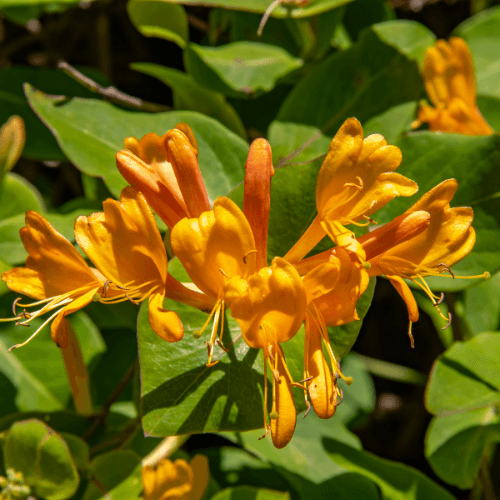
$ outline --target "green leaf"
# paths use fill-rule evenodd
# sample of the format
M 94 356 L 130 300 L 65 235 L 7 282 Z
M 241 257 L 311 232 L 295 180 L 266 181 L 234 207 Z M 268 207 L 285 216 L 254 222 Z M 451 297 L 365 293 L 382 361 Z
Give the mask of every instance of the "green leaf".
M 11 265 L 0 258 L 0 275 L 5 272 L 11 269 Z M 6 284 L 3 280 L 0 280 L 0 296 L 5 294 L 5 293 L 9 292 L 9 290 Z
M 12 172 L 7 174 L 3 181 L 0 193 L 0 221 L 16 215 L 23 214 L 29 210 L 33 210 L 37 212 L 44 212 L 46 209 L 41 195 L 33 185 L 23 177 Z
M 490 126 L 495 130 L 500 130 L 500 97 L 497 97 L 480 95 L 477 98 L 477 105 L 481 113 L 484 117 Z
M 371 25 L 394 19 L 396 16 L 393 7 L 384 0 L 358 0 L 347 5 L 345 9 L 345 13 L 343 23 L 347 31 L 349 37 L 354 40 L 358 39 L 360 32 Z
M 395 199 L 373 215 L 379 224 L 388 222 L 411 206 L 421 196 L 433 187 L 448 178 L 456 178 L 459 184 L 457 192 L 451 203 L 451 207 L 470 206 L 474 209 L 474 219 L 473 226 L 477 235 L 477 240 L 473 250 L 467 257 L 453 267 L 454 274 L 468 276 L 479 275 L 487 271 L 493 274 L 500 268 L 500 253 L 497 243 L 500 236 L 500 223 L 494 215 L 500 211 L 500 201 L 498 197 L 500 190 L 500 180 L 496 174 L 500 157 L 500 138 L 496 136 L 475 137 L 452 134 L 442 134 L 431 132 L 419 132 L 410 134 L 399 141 L 398 146 L 402 149 L 403 161 L 398 172 L 416 181 L 419 186 L 419 192 L 411 198 L 402 198 Z M 459 290 L 481 282 L 476 280 L 449 279 L 441 277 L 425 278 L 432 289 L 443 291 Z
M 71 392 L 66 374 L 63 360 L 61 354 L 50 337 L 49 327 L 45 327 L 30 343 L 9 353 L 8 349 L 13 345 L 23 341 L 41 325 L 42 319 L 34 319 L 30 329 L 17 326 L 13 322 L 4 327 L 0 339 L 0 387 L 5 397 L 9 394 L 15 402 L 15 408 L 8 408 L 9 412 L 17 410 L 26 411 L 34 410 L 43 411 L 53 411 L 63 409 L 71 399 Z M 80 343 L 84 360 L 88 365 L 105 347 L 98 331 L 84 312 L 78 312 L 68 317 Z M 3 306 L 1 317 L 7 317 L 12 315 L 11 309 Z M 0 414 L 5 414 L 3 407 Z
M 240 136 L 245 139 L 246 135 L 245 127 L 232 105 L 226 101 L 225 97 L 220 93 L 211 91 L 194 81 L 192 77 L 188 74 L 175 69 L 150 63 L 135 63 L 130 66 L 135 70 L 154 77 L 160 80 L 172 89 L 174 106 L 176 109 L 196 111 L 205 115 L 212 117 Z
M 433 367 L 427 389 L 426 406 L 429 411 L 435 415 L 440 416 L 486 407 L 500 402 L 500 360 L 498 356 L 500 349 L 500 335 L 496 334 L 485 333 L 465 342 L 457 342 L 440 357 Z
M 280 492 L 261 488 L 257 488 L 249 486 L 238 486 L 233 488 L 228 488 L 219 492 L 210 499 L 213 500 L 235 500 L 236 498 L 239 500 L 290 500 L 290 495 L 286 492 Z
M 71 497 L 77 490 L 79 482 L 79 477 L 68 447 L 64 440 L 52 429 L 42 422 L 37 420 L 27 420 L 14 423 L 9 432 L 4 450 L 4 459 L 6 468 L 12 468 L 18 472 L 22 472 L 25 482 L 31 486 L 35 494 L 49 500 L 64 500 Z
M 497 297 L 500 297 L 500 273 L 497 273 L 488 280 L 475 287 L 470 288 L 465 291 L 465 309 L 464 314 L 468 327 L 474 335 L 484 332 L 491 331 L 496 331 L 500 326 L 500 302 Z
M 353 0 L 317 0 L 303 6 L 279 6 L 274 9 L 271 15 L 274 17 L 283 18 L 290 17 L 297 18 L 313 16 L 341 6 Z M 271 3 L 267 0 L 246 0 L 243 2 L 240 0 L 166 0 L 173 3 L 178 3 L 186 5 L 193 5 L 211 7 L 218 7 L 226 9 L 242 10 L 242 11 L 259 13 L 263 14 Z
M 90 452 L 89 446 L 84 440 L 77 436 L 73 434 L 67 433 L 60 433 L 60 436 L 63 438 L 67 445 L 76 467 L 82 469 L 86 469 L 88 465 L 89 458 Z
M 380 498 L 384 500 L 427 500 L 431 498 L 438 500 L 454 500 L 453 496 L 446 490 L 432 481 L 420 471 L 399 463 L 380 458 L 370 453 L 352 448 L 336 439 L 326 438 L 323 442 L 327 453 L 336 465 L 342 467 L 351 472 L 365 477 L 377 485 L 381 493 Z
M 45 4 L 49 3 L 48 0 L 2 0 L 2 8 L 10 6 L 25 6 Z M 75 0 L 50 0 L 50 3 L 65 5 L 65 4 L 69 5 L 79 3 Z
M 23 84 L 27 82 L 47 92 L 72 96 L 89 97 L 95 95 L 62 72 L 55 70 L 40 69 L 21 66 L 15 66 L 0 69 L 0 123 L 4 123 L 12 115 L 19 115 L 23 119 L 26 129 L 26 143 L 23 152 L 23 156 L 28 158 L 46 160 L 62 160 L 66 159 L 57 144 L 53 136 L 28 105 L 23 90 Z M 83 69 L 84 73 L 100 83 L 106 83 L 101 74 L 94 70 Z M 29 4 L 34 3 L 29 0 Z
M 473 488 L 485 452 L 491 444 L 500 442 L 500 420 L 495 408 L 489 407 L 442 417 L 434 417 L 427 431 L 425 442 L 425 454 L 436 475 L 448 483 L 463 489 Z
M 425 26 L 415 21 L 405 20 L 394 20 L 378 24 L 375 24 L 372 28 L 383 41 L 408 57 L 408 59 L 417 61 L 420 67 L 422 67 L 425 56 L 426 49 L 434 45 L 436 41 L 436 36 Z
M 362 123 L 373 117 L 378 115 L 397 105 L 418 99 L 423 92 L 423 84 L 416 63 L 383 40 L 373 27 L 364 31 L 356 44 L 346 51 L 334 54 L 315 67 L 296 85 L 283 104 L 277 117 L 269 132 L 271 138 L 278 123 L 284 128 L 291 123 L 295 124 L 308 125 L 317 129 L 330 138 L 335 134 L 342 123 L 350 116 L 356 116 Z M 394 93 L 387 89 L 397 89 Z M 305 136 L 304 142 L 311 136 Z
M 90 471 L 95 481 L 90 482 L 83 496 L 83 500 L 96 500 L 100 499 L 113 500 L 125 500 L 140 499 L 142 490 L 143 489 L 141 471 L 141 457 L 129 450 L 119 450 L 99 455 L 91 462 Z
M 247 143 L 214 120 L 201 114 L 189 111 L 182 111 L 154 114 L 125 111 L 102 101 L 73 98 L 68 101 L 63 98 L 46 95 L 27 85 L 26 92 L 31 105 L 54 132 L 61 147 L 70 160 L 82 171 L 88 175 L 102 177 L 114 196 L 118 197 L 121 190 L 127 183 L 118 172 L 115 162 L 115 154 L 123 148 L 123 140 L 130 135 L 139 138 L 152 131 L 161 136 L 180 122 L 188 122 L 198 140 L 200 169 L 203 175 L 209 197 L 213 200 L 218 196 L 225 194 L 244 179 L 244 165 L 248 150 Z M 100 119 L 94 120 L 97 115 Z
M 185 10 L 182 6 L 159 0 L 129 0 L 127 4 L 127 11 L 133 24 L 144 36 L 162 38 L 175 43 L 184 49 L 189 39 L 188 24 L 187 16 Z
M 301 59 L 295 58 L 280 47 L 256 42 L 241 41 L 227 44 L 219 47 L 205 47 L 193 43 L 189 44 L 184 54 L 185 67 L 194 80 L 212 90 L 234 97 L 256 96 L 263 93 L 271 91 L 282 78 L 301 67 L 303 63 Z
M 500 8 L 499 6 L 486 10 L 468 19 L 457 27 L 454 31 L 452 35 L 464 38 L 471 50 L 473 56 L 476 75 L 476 79 L 478 94 L 500 97 L 500 87 L 498 83 L 500 76 L 500 68 L 497 55 L 500 50 Z
M 80 415 L 74 412 L 66 411 L 59 411 L 48 413 L 37 411 L 31 411 L 29 412 L 19 412 L 10 414 L 0 419 L 0 432 L 7 430 L 16 422 L 31 419 L 37 419 L 43 421 L 53 429 L 60 433 L 74 433 L 83 434 L 89 428 L 92 423 L 92 418 Z

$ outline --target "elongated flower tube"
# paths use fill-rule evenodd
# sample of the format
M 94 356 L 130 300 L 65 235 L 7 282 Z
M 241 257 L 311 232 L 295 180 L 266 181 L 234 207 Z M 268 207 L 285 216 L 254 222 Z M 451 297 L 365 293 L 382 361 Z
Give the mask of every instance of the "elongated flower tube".
M 20 236 L 28 255 L 25 267 L 18 267 L 3 273 L 2 278 L 11 290 L 24 294 L 36 300 L 33 304 L 14 302 L 14 313 L 16 324 L 28 326 L 33 319 L 50 312 L 56 310 L 30 337 L 27 341 L 12 347 L 15 348 L 24 345 L 30 340 L 47 324 L 52 320 L 51 329 L 51 337 L 60 348 L 68 347 L 68 333 L 65 316 L 82 308 L 92 301 L 96 293 L 99 298 L 106 280 L 97 270 L 90 268 L 71 243 L 52 227 L 46 219 L 34 211 L 28 211 L 25 216 L 26 226 L 21 229 Z M 32 312 L 30 308 L 40 306 L 38 310 Z M 16 312 L 18 307 L 24 310 L 20 313 Z
M 184 219 L 174 226 L 171 236 L 172 249 L 181 262 L 194 283 L 202 292 L 215 301 L 215 305 L 206 323 L 200 331 L 200 335 L 214 314 L 213 327 L 209 342 L 209 357 L 208 366 L 212 364 L 213 353 L 220 324 L 220 332 L 219 345 L 222 339 L 224 311 L 227 301 L 226 295 L 229 284 L 234 281 L 235 285 L 243 281 L 255 271 L 256 249 L 253 234 L 246 218 L 237 205 L 228 198 L 220 197 L 214 202 L 213 210 L 202 213 L 198 218 Z
M 247 281 L 229 289 L 231 299 L 231 313 L 240 326 L 244 340 L 250 347 L 263 349 L 265 378 L 264 391 L 264 426 L 267 434 L 269 430 L 266 417 L 267 405 L 267 365 L 269 364 L 273 373 L 273 403 L 270 417 L 271 421 L 270 428 L 274 445 L 278 448 L 286 446 L 292 437 L 296 422 L 296 412 L 291 387 L 294 383 L 287 367 L 282 349 L 279 344 L 288 341 L 296 334 L 304 319 L 306 308 L 306 296 L 302 280 L 293 266 L 281 258 L 275 257 L 270 265 L 249 276 Z
M 416 183 L 394 171 L 399 167 L 402 159 L 401 151 L 397 147 L 389 145 L 381 135 L 375 133 L 363 139 L 363 131 L 360 122 L 354 118 L 349 118 L 343 124 L 331 142 L 329 151 L 318 174 L 316 189 L 316 202 L 318 214 L 310 226 L 284 258 L 294 264 L 300 261 L 327 234 L 337 245 L 357 254 L 362 261 L 365 257 L 364 251 L 352 232 L 343 226 L 350 224 L 363 225 L 359 221 L 371 221 L 370 215 L 384 206 L 396 196 L 412 196 L 418 189 Z
M 161 137 L 153 133 L 147 134 L 140 141 L 133 137 L 126 138 L 124 142 L 125 149 L 117 153 L 116 160 L 118 169 L 129 184 L 145 196 L 149 204 L 170 229 L 180 220 L 185 217 L 194 217 L 200 215 L 196 209 L 193 213 L 188 205 L 194 202 L 208 210 L 208 200 L 197 162 L 198 148 L 196 140 L 192 131 L 188 125 L 181 123 Z M 168 152 L 166 146 L 167 140 L 175 154 Z M 174 157 L 175 163 L 171 163 L 172 159 L 169 155 Z M 186 193 L 190 193 L 187 197 L 188 204 L 185 199 Z
M 267 249 L 268 229 L 270 206 L 270 196 L 271 180 L 274 175 L 274 171 L 272 163 L 272 153 L 271 148 L 267 140 L 261 138 L 253 141 L 251 145 L 245 167 L 244 194 L 243 211 L 253 232 L 257 251 L 256 260 L 257 270 L 267 266 Z
M 344 377 L 332 349 L 327 329 L 328 326 L 339 326 L 360 319 L 356 310 L 356 304 L 359 298 L 365 291 L 369 282 L 368 273 L 352 254 L 340 247 L 336 247 L 330 254 L 329 260 L 320 264 L 312 269 L 304 276 L 303 280 L 307 298 L 307 308 L 305 321 L 304 378 L 309 395 L 315 411 L 320 418 L 330 418 L 334 413 L 336 407 L 342 399 L 342 393 L 337 386 L 337 378 L 343 378 L 349 385 L 353 379 Z M 331 361 L 332 371 L 324 358 L 322 347 L 324 343 Z
M 425 105 L 421 107 L 418 113 L 418 119 L 412 124 L 412 128 L 416 128 L 423 123 L 428 123 L 430 130 L 463 134 L 468 135 L 489 135 L 494 133 L 481 114 L 476 105 L 476 84 L 472 58 L 469 48 L 463 39 L 455 37 L 448 42 L 444 40 L 438 40 L 434 47 L 427 48 L 424 65 L 424 79 L 427 92 L 434 106 Z
M 127 300 L 137 303 L 149 298 L 149 320 L 152 328 L 160 337 L 168 341 L 179 341 L 183 335 L 183 325 L 175 312 L 165 310 L 163 306 L 168 280 L 167 257 L 164 245 L 152 213 L 143 195 L 131 187 L 127 187 L 121 192 L 120 201 L 109 199 L 103 202 L 104 212 L 94 213 L 87 217 L 80 215 L 75 224 L 75 236 L 79 245 L 98 270 L 105 274 L 111 285 L 120 292 L 107 300 L 100 301 L 111 303 Z
M 144 489 L 143 500 L 200 500 L 205 492 L 209 479 L 208 459 L 202 455 L 196 455 L 189 463 L 182 459 L 178 459 L 173 462 L 166 458 L 162 459 L 156 466 L 144 466 L 142 469 L 142 477 Z
M 459 185 L 455 179 L 449 179 L 439 184 L 424 195 L 400 217 L 368 234 L 358 239 L 365 248 L 371 266 L 368 270 L 369 276 L 386 275 L 406 303 L 410 318 L 409 335 L 413 346 L 413 338 L 411 334 L 411 324 L 419 319 L 418 307 L 411 291 L 404 279 L 410 280 L 422 288 L 436 306 L 439 298 L 432 293 L 423 278 L 427 276 L 442 276 L 444 272 L 449 272 L 448 277 L 457 278 L 451 270 L 451 266 L 463 259 L 473 248 L 476 238 L 475 232 L 472 226 L 473 212 L 470 207 L 450 208 L 450 203 Z M 396 225 L 401 236 L 406 232 L 416 235 L 412 239 L 405 238 L 399 243 L 394 237 Z M 465 278 L 489 278 L 489 272 L 483 275 Z

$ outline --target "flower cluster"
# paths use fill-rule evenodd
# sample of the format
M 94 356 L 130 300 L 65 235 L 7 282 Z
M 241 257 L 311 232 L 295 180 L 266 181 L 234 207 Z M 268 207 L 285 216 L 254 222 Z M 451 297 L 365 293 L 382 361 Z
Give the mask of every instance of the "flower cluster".
M 101 212 L 77 218 L 74 238 L 94 267 L 90 267 L 74 246 L 61 235 L 40 215 L 31 211 L 26 214 L 26 226 L 21 231 L 21 239 L 29 255 L 25 267 L 12 269 L 1 276 L 11 289 L 36 299 L 33 304 L 14 303 L 15 321 L 24 326 L 42 314 L 53 312 L 31 338 L 52 319 L 51 336 L 61 348 L 69 342 L 65 316 L 96 300 L 106 304 L 149 301 L 149 319 L 153 330 L 168 342 L 180 341 L 184 327 L 176 313 L 162 307 L 166 297 L 210 313 L 198 336 L 213 322 L 208 339 L 208 366 L 215 365 L 214 354 L 217 345 L 221 347 L 226 310 L 239 323 L 243 339 L 251 348 L 262 349 L 264 360 L 264 429 L 271 434 L 274 445 L 280 449 L 290 441 L 295 430 L 296 414 L 292 387 L 298 387 L 321 418 L 330 418 L 343 398 L 337 380 L 353 381 L 343 375 L 331 345 L 328 328 L 360 320 L 355 306 L 373 276 L 386 275 L 408 306 L 410 325 L 418 319 L 418 307 L 405 279 L 423 288 L 437 307 L 439 301 L 423 280 L 427 276 L 441 275 L 470 252 L 475 242 L 471 208 L 449 208 L 457 186 L 455 179 L 446 180 L 421 197 L 410 209 L 390 222 L 358 238 L 349 227 L 373 224 L 372 215 L 396 197 L 414 195 L 419 187 L 411 180 L 395 172 L 402 160 L 401 151 L 378 134 L 364 137 L 360 122 L 349 117 L 334 137 L 318 176 L 316 188 L 317 217 L 284 257 L 275 256 L 268 262 L 267 241 L 273 171 L 271 145 L 264 139 L 257 139 L 251 144 L 245 169 L 243 210 L 227 197 L 220 197 L 210 204 L 198 164 L 198 146 L 191 128 L 181 123 L 161 137 L 151 133 L 139 140 L 127 137 L 124 150 L 116 154 L 118 169 L 131 185 L 123 190 L 119 201 L 107 199 Z M 293 338 L 305 322 L 304 380 L 293 382 L 281 344 Z M 182 285 L 168 273 L 168 257 L 152 213 L 153 209 L 169 228 L 171 247 L 193 282 Z M 331 250 L 306 257 L 327 234 L 333 242 Z M 267 415 L 268 387 L 267 374 L 270 369 L 272 384 L 272 409 Z

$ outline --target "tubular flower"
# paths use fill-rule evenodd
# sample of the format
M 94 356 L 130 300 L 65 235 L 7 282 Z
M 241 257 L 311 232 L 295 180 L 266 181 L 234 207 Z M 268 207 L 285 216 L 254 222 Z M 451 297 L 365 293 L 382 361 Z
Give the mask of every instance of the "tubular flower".
M 125 149 L 117 153 L 116 160 L 118 169 L 129 184 L 137 190 L 142 192 L 149 204 L 170 229 L 180 220 L 185 217 L 198 217 L 202 212 L 210 209 L 207 195 L 197 161 L 198 149 L 197 143 L 193 133 L 188 125 L 181 123 L 161 137 L 153 133 L 148 134 L 139 140 L 133 137 L 126 138 L 124 142 Z
M 327 326 L 338 326 L 360 319 L 356 310 L 357 301 L 367 288 L 369 281 L 369 277 L 367 272 L 354 256 L 341 247 L 336 247 L 330 254 L 328 261 L 324 262 L 313 268 L 304 276 L 303 280 L 307 298 L 307 308 L 305 320 L 304 379 L 315 411 L 320 418 L 330 418 L 334 414 L 336 407 L 342 401 L 342 391 L 337 388 L 337 378 L 343 378 L 348 384 L 352 383 L 352 379 L 343 376 L 330 344 Z M 323 354 L 322 341 L 325 345 L 330 358 L 334 376 L 327 363 Z
M 354 118 L 348 118 L 331 141 L 328 153 L 318 174 L 316 189 L 316 202 L 318 214 L 310 226 L 289 252 L 285 255 L 285 259 L 294 264 L 300 261 L 327 234 L 337 244 L 357 254 L 362 261 L 365 257 L 363 249 L 358 243 L 353 233 L 343 226 L 349 224 L 363 225 L 359 221 L 371 221 L 369 216 L 384 206 L 396 196 L 412 196 L 418 189 L 416 183 L 405 177 L 394 172 L 400 165 L 402 158 L 399 148 L 389 145 L 381 135 L 375 133 L 363 139 L 363 132 L 360 122 Z
M 102 302 L 113 303 L 128 300 L 137 303 L 149 298 L 149 319 L 152 328 L 160 337 L 168 341 L 179 341 L 183 335 L 183 327 L 176 313 L 163 309 L 163 303 L 170 280 L 167 271 L 167 257 L 164 245 L 151 211 L 143 195 L 132 188 L 128 187 L 121 192 L 120 201 L 109 199 L 103 202 L 104 212 L 94 213 L 87 217 L 80 215 L 75 224 L 75 236 L 79 245 L 98 270 L 108 277 L 107 285 L 116 290 L 115 296 L 101 299 Z
M 278 448 L 286 446 L 292 437 L 296 422 L 296 412 L 291 387 L 294 383 L 287 367 L 282 349 L 279 344 L 290 340 L 296 333 L 303 322 L 306 309 L 306 296 L 302 280 L 293 266 L 281 258 L 277 257 L 272 260 L 271 266 L 260 269 L 237 287 L 233 285 L 229 291 L 232 298 L 231 307 L 231 314 L 239 323 L 245 341 L 251 348 L 262 348 L 264 357 L 264 426 L 267 434 L 269 430 L 266 417 L 267 403 L 267 365 L 269 362 L 273 375 L 273 399 L 270 428 L 274 445 Z
M 468 135 L 489 135 L 494 133 L 493 129 L 489 126 L 476 106 L 476 85 L 472 58 L 469 48 L 463 39 L 454 37 L 448 43 L 444 40 L 438 40 L 435 46 L 427 49 L 424 64 L 424 79 L 427 92 L 434 106 L 425 105 L 421 107 L 418 113 L 418 118 L 412 125 L 413 129 L 424 123 L 428 123 L 430 130 L 457 133 Z
M 33 304 L 22 304 L 15 300 L 13 308 L 16 317 L 6 321 L 16 320 L 16 324 L 28 326 L 32 320 L 44 314 L 57 309 L 26 342 L 12 347 L 15 348 L 24 345 L 30 340 L 48 323 L 53 320 L 51 327 L 51 337 L 59 347 L 64 348 L 68 346 L 68 334 L 65 316 L 82 308 L 96 298 L 100 300 L 99 290 L 103 294 L 106 278 L 98 271 L 89 267 L 71 243 L 52 227 L 46 219 L 34 211 L 28 211 L 25 216 L 26 226 L 21 229 L 20 236 L 28 255 L 25 267 L 18 267 L 3 273 L 2 278 L 10 289 L 36 299 Z M 28 308 L 42 306 L 37 311 L 16 313 L 16 307 Z
M 438 276 L 447 271 L 454 278 L 461 278 L 452 273 L 451 266 L 463 259 L 472 250 L 476 238 L 475 231 L 471 226 L 473 218 L 473 210 L 469 207 L 450 208 L 450 202 L 459 186 L 455 179 L 449 179 L 439 184 L 424 195 L 401 216 L 359 239 L 365 249 L 368 261 L 372 266 L 367 270 L 370 276 L 386 275 L 406 303 L 410 318 L 409 335 L 413 345 L 413 338 L 411 334 L 411 324 L 419 319 L 419 313 L 415 299 L 404 279 L 409 279 L 423 289 L 437 307 L 439 298 L 433 294 L 423 278 L 427 276 Z M 489 273 L 483 275 L 470 278 L 480 277 L 489 278 Z
M 166 458 L 162 459 L 156 466 L 144 466 L 142 470 L 142 477 L 144 489 L 143 500 L 200 500 L 205 492 L 209 479 L 208 459 L 202 455 L 196 455 L 189 464 L 184 459 L 179 459 L 173 462 Z
M 184 219 L 174 226 L 171 236 L 171 243 L 174 252 L 181 262 L 194 283 L 202 292 L 216 302 L 206 323 L 199 332 L 200 336 L 214 315 L 213 327 L 209 343 L 209 357 L 208 366 L 212 366 L 213 353 L 220 323 L 220 333 L 219 346 L 222 339 L 224 311 L 227 300 L 226 296 L 230 283 L 233 287 L 244 286 L 245 279 L 255 271 L 256 249 L 253 234 L 246 218 L 236 204 L 226 197 L 219 197 L 214 203 L 213 210 L 201 214 L 198 218 Z

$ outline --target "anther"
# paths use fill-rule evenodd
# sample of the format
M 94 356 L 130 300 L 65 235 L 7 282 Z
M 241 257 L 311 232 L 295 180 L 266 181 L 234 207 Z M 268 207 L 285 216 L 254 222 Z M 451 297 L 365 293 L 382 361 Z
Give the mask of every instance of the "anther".
M 18 321 L 18 322 L 15 323 L 16 326 L 22 326 L 29 327 L 32 325 L 24 323 Z M 15 347 L 17 347 L 16 345 Z
M 444 263 L 441 263 L 437 266 L 442 269 L 440 269 L 440 273 L 447 271 L 449 272 L 453 279 L 455 279 L 455 276 L 451 269 L 448 265 Z
M 219 268 L 219 270 L 223 276 L 225 276 L 226 278 L 230 278 L 229 277 L 225 271 L 221 268 Z
M 16 310 L 16 306 L 19 301 L 22 300 L 22 297 L 17 297 L 13 302 L 12 308 L 14 316 L 17 316 Z
M 274 379 L 275 379 L 277 383 L 281 384 L 281 382 L 279 372 L 278 370 L 272 370 Z
M 303 416 L 303 418 L 307 418 L 306 417 L 309 413 L 311 409 L 311 404 L 307 398 L 305 401 L 305 402 L 307 406 L 307 410 L 305 412 Z
M 433 304 L 434 307 L 436 307 L 441 304 L 444 300 L 445 296 L 444 293 L 441 293 L 441 295 L 439 299 L 436 303 Z
M 124 294 L 125 296 L 128 300 L 136 305 L 140 305 L 141 304 L 137 301 L 133 299 L 127 294 L 126 293 Z
M 340 405 L 343 401 L 344 396 L 343 394 L 343 390 L 341 389 L 339 389 L 339 398 L 335 404 L 334 407 L 336 407 Z
M 258 440 L 262 440 L 262 439 L 266 438 L 269 433 L 270 429 L 268 425 L 266 425 L 265 430 L 265 434 L 259 438 L 258 439 Z
M 230 351 L 225 347 L 224 346 L 220 340 L 218 339 L 216 340 L 217 344 L 223 351 L 227 353 L 228 352 Z
M 452 315 L 449 311 L 448 313 L 448 320 L 447 324 L 443 327 L 442 326 L 442 330 L 444 330 L 448 328 L 451 324 L 452 319 Z
M 313 379 L 315 377 L 311 376 L 309 377 L 304 379 L 298 382 L 300 383 L 304 383 L 309 381 Z
M 257 250 L 251 250 L 245 254 L 243 258 L 243 262 L 246 264 L 247 264 L 247 260 L 246 260 L 248 256 L 249 255 L 253 253 L 257 253 Z

